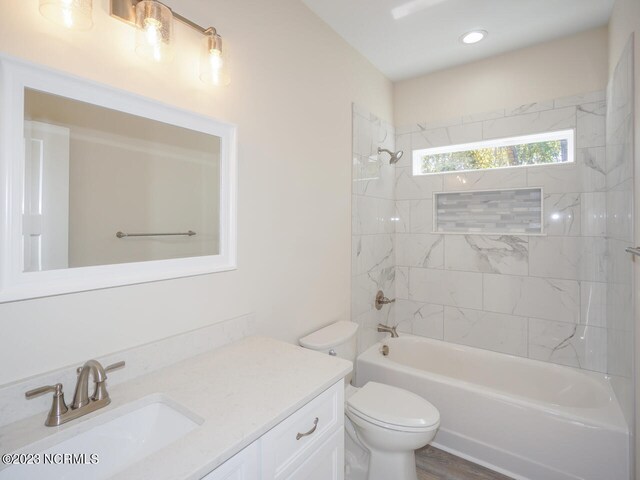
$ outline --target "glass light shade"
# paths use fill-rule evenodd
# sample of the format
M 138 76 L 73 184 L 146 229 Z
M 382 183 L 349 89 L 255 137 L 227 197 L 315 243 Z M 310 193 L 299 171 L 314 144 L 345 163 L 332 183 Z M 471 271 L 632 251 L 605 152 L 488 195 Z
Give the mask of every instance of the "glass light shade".
M 93 26 L 92 11 L 92 0 L 40 0 L 39 5 L 40 13 L 49 20 L 57 24 L 70 29 L 81 30 L 89 30 Z
M 173 15 L 170 8 L 154 0 L 142 0 L 136 6 L 136 24 L 137 28 L 136 39 L 136 52 L 142 57 L 157 62 L 167 61 L 171 59 L 173 55 L 172 41 L 173 39 Z
M 206 33 L 204 37 L 203 45 L 200 64 L 200 77 L 203 82 L 215 86 L 225 86 L 230 84 L 230 78 L 228 70 L 228 56 L 223 53 L 221 37 L 215 33 Z

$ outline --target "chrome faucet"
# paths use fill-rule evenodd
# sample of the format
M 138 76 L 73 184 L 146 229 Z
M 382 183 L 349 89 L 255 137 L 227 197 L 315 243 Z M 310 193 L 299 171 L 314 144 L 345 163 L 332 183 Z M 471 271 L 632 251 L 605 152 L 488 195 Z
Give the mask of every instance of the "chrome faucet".
M 381 324 L 378 324 L 377 329 L 378 332 L 390 333 L 391 334 L 391 338 L 398 338 L 399 336 L 397 332 L 397 327 L 395 326 L 389 326 Z
M 106 388 L 107 372 L 125 367 L 124 360 L 104 368 L 97 360 L 90 360 L 77 369 L 78 377 L 73 401 L 71 405 L 67 405 L 64 399 L 63 385 L 59 383 L 52 386 L 45 386 L 31 390 L 24 394 L 28 400 L 50 392 L 54 393 L 52 405 L 45 422 L 45 426 L 58 426 L 97 410 L 106 406 L 110 403 L 110 398 Z M 89 398 L 89 378 L 91 374 L 95 385 L 93 395 Z
M 105 370 L 99 362 L 95 360 L 89 360 L 81 367 L 77 369 L 78 377 L 72 407 L 74 409 L 78 409 L 89 405 L 92 400 L 96 401 L 110 398 L 105 386 L 106 375 Z M 88 383 L 90 374 L 92 375 L 95 383 L 95 389 L 93 395 L 90 400 L 88 392 L 89 388 Z

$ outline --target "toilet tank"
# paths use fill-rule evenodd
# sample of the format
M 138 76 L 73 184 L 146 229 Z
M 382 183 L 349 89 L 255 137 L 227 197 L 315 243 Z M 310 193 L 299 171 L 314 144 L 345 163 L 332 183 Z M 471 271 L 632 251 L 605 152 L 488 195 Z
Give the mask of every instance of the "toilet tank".
M 356 334 L 358 327 L 356 323 L 348 321 L 339 321 L 299 339 L 299 342 L 302 347 L 332 355 L 353 362 L 355 361 L 357 353 L 357 343 Z M 346 379 L 348 384 L 351 380 L 351 374 Z

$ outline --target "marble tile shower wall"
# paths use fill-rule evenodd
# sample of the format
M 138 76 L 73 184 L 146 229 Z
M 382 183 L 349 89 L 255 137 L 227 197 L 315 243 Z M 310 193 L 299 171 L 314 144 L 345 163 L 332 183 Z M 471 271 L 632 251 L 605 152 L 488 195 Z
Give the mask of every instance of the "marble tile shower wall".
M 632 214 L 634 199 L 633 184 L 634 142 L 633 138 L 634 118 L 633 43 L 630 39 L 624 50 L 609 85 L 608 94 L 607 126 L 606 225 L 609 260 L 607 264 L 607 277 L 609 282 L 607 292 L 608 370 L 610 374 L 628 379 L 632 378 L 633 350 L 633 264 L 631 256 L 624 249 L 633 245 L 634 235 Z M 632 402 L 628 399 L 621 404 L 629 404 Z M 619 398 L 623 392 L 616 391 Z
M 602 372 L 606 372 L 606 230 L 605 209 L 607 190 L 605 171 L 605 91 L 590 93 L 429 124 L 418 124 L 396 129 L 396 147 L 407 152 L 396 168 L 395 195 L 396 199 L 395 276 L 396 291 L 395 320 L 401 331 L 510 354 Z M 575 164 L 515 168 L 490 171 L 413 176 L 410 151 L 416 149 L 565 129 L 576 128 L 577 155 Z M 433 232 L 433 192 L 540 187 L 544 190 L 544 236 L 506 235 L 441 235 Z
M 382 290 L 389 297 L 393 297 L 395 290 L 395 225 L 394 221 L 395 207 L 394 187 L 395 177 L 395 167 L 389 164 L 389 157 L 385 154 L 378 156 L 377 151 L 378 147 L 394 150 L 395 144 L 394 127 L 354 104 L 353 111 L 352 233 L 352 271 L 351 314 L 352 320 L 360 325 L 358 336 L 358 347 L 361 352 L 385 335 L 377 333 L 376 327 L 377 323 L 394 324 L 394 309 L 389 305 L 385 306 L 379 311 L 375 309 L 374 302 L 377 291 Z

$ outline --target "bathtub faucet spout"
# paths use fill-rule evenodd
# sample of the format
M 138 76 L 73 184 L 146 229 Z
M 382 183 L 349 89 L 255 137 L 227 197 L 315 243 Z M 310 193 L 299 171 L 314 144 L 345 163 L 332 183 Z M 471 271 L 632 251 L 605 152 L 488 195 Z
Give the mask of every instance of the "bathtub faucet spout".
M 389 326 L 381 324 L 378 324 L 377 331 L 379 332 L 390 333 L 392 338 L 398 338 L 399 336 L 397 332 L 397 327 L 395 326 Z

